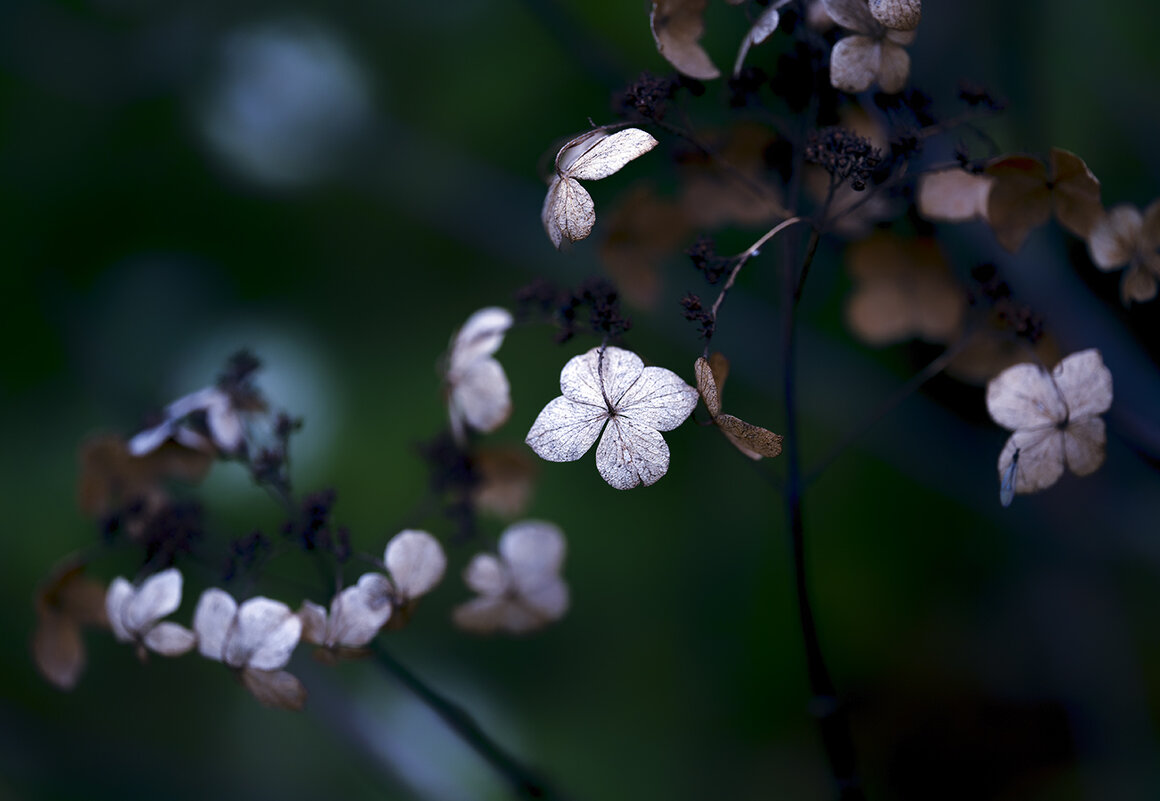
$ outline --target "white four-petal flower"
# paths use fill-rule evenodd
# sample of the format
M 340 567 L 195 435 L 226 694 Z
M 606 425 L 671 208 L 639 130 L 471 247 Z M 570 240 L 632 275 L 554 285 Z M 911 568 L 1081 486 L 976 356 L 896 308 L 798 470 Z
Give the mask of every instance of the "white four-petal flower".
M 577 460 L 587 452 L 608 423 L 597 449 L 596 462 L 601 475 L 613 488 L 624 489 L 653 484 L 666 473 L 669 465 L 669 449 L 659 432 L 674 429 L 690 415 L 697 402 L 698 392 L 670 370 L 653 366 L 646 367 L 636 354 L 619 347 L 595 348 L 568 361 L 561 373 L 561 396 L 553 400 L 541 411 L 525 439 L 538 455 L 547 460 L 559 462 Z
M 1065 465 L 1079 477 L 1093 472 L 1103 463 L 1106 437 L 1105 425 L 1099 415 L 1108 410 L 1112 401 L 1112 377 L 1096 348 L 1067 355 L 1050 373 L 1038 365 L 1028 363 L 1018 364 L 1003 371 L 988 384 L 986 398 L 988 411 L 997 424 L 1013 431 L 999 457 L 998 466 L 1002 499 L 1008 502 L 1012 494 L 1032 493 L 1053 485 L 1062 475 Z
M 457 607 L 453 614 L 455 623 L 466 630 L 487 633 L 499 630 L 517 634 L 534 630 L 562 617 L 569 605 L 569 589 L 559 574 L 565 554 L 565 540 L 559 528 L 551 523 L 530 520 L 514 524 L 506 529 L 499 540 L 497 557 L 490 554 L 477 554 L 464 570 L 464 580 L 479 596 Z
M 152 428 L 139 432 L 129 441 L 128 450 L 135 456 L 141 456 L 157 449 L 167 440 L 172 439 L 188 448 L 210 452 L 216 450 L 226 455 L 235 455 L 244 447 L 245 433 L 240 412 L 227 392 L 216 386 L 209 386 L 175 400 L 165 408 L 163 421 Z M 191 420 L 197 414 L 204 414 L 204 427 L 191 425 Z
M 160 620 L 179 608 L 182 591 L 182 576 L 176 568 L 170 568 L 148 577 L 139 587 L 135 587 L 122 577 L 115 578 L 110 584 L 105 599 L 107 616 L 114 635 L 119 642 L 137 642 L 142 658 L 146 649 L 168 656 L 178 656 L 191 650 L 197 642 L 195 633 L 178 624 Z

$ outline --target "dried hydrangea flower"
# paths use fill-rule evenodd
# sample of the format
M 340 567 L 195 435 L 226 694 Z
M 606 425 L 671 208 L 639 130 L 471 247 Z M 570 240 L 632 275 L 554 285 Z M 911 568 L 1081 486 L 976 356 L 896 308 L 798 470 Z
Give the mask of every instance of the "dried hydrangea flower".
M 1112 401 L 1112 377 L 1096 348 L 1069 354 L 1049 373 L 1038 365 L 1027 363 L 1016 365 L 1002 372 L 987 385 L 986 399 L 988 411 L 995 422 L 1013 432 L 999 456 L 998 471 L 1002 493 L 1006 484 L 1012 485 L 1015 494 L 1028 494 L 1050 487 L 1061 477 L 1065 466 L 1080 477 L 1094 472 L 1103 462 L 1106 438 L 1105 425 L 1099 415 L 1108 410 Z
M 343 655 L 367 645 L 379 632 L 391 616 L 392 609 L 389 581 L 380 573 L 367 573 L 362 576 L 354 586 L 348 587 L 335 595 L 330 604 L 329 613 L 323 606 L 305 600 L 298 612 L 302 622 L 302 640 Z
M 578 181 L 603 179 L 617 172 L 629 162 L 648 152 L 658 144 L 656 139 L 641 129 L 629 128 L 610 134 L 604 129 L 593 129 L 571 140 L 557 153 L 554 172 L 542 209 L 542 223 L 554 246 L 560 248 L 566 242 L 575 242 L 588 237 L 595 223 L 595 213 L 593 199 Z
M 958 336 L 966 310 L 966 294 L 954 277 L 935 241 L 930 239 L 905 240 L 882 232 L 854 244 L 849 249 L 848 268 L 856 286 L 846 306 L 846 316 L 849 327 L 857 336 L 872 345 L 884 345 L 917 338 L 936 343 L 948 343 Z
M 1121 294 L 1125 305 L 1131 301 L 1144 302 L 1151 300 L 1156 296 L 1160 277 L 1160 199 L 1150 205 L 1142 212 L 1127 204 L 1115 206 L 1099 219 L 1090 231 L 1088 245 L 1092 260 L 1104 272 L 1127 266 L 1121 285 Z
M 264 597 L 252 597 L 240 605 L 227 593 L 215 587 L 204 591 L 195 610 L 193 627 L 198 639 L 199 652 L 207 658 L 222 662 L 236 671 L 243 685 L 264 705 L 280 708 L 299 710 L 305 704 L 306 691 L 297 678 L 281 669 L 286 665 L 301 636 L 302 620 L 283 603 Z
M 1053 147 L 1048 164 L 1037 158 L 1021 155 L 1003 157 L 988 164 L 985 173 L 994 180 L 988 196 L 986 216 L 1001 246 L 1010 252 L 1019 250 L 1031 230 L 1045 223 L 1053 213 L 1063 227 L 1081 238 L 1087 238 L 1093 226 L 1103 213 L 1099 182 L 1084 162 L 1072 152 Z
M 181 573 L 175 568 L 170 568 L 148 577 L 138 588 L 122 577 L 117 577 L 110 583 L 105 599 L 107 616 L 114 635 L 119 642 L 136 643 L 139 657 L 144 659 L 147 649 L 166 656 L 179 656 L 191 650 L 197 642 L 195 633 L 178 624 L 161 620 L 180 606 L 183 580 Z
M 990 176 L 977 174 L 958 168 L 953 168 L 921 174 L 917 180 L 916 201 L 919 212 L 926 220 L 948 222 L 964 222 L 979 219 L 986 219 L 989 196 L 994 179 Z
M 855 34 L 843 38 L 834 45 L 831 55 L 830 73 L 832 87 L 852 94 L 864 91 L 876 82 L 885 93 L 897 93 L 903 89 L 909 76 L 910 58 L 904 47 L 914 42 L 915 30 L 897 30 L 883 25 L 872 13 L 866 0 L 823 0 L 826 11 L 833 20 Z
M 454 336 L 448 358 L 445 380 L 451 427 L 455 440 L 461 444 L 466 440 L 466 426 L 485 433 L 494 431 L 508 419 L 511 411 L 510 385 L 502 367 L 494 357 L 513 321 L 510 311 L 496 307 L 488 307 L 474 312 Z
M 559 528 L 551 523 L 539 521 L 525 521 L 511 525 L 501 536 L 498 545 L 498 558 L 490 554 L 477 554 L 464 571 L 464 581 L 480 596 L 454 609 L 453 621 L 463 629 L 480 633 L 499 631 L 517 634 L 529 632 L 561 618 L 569 606 L 569 589 L 559 574 L 565 555 L 565 540 Z
M 753 460 L 759 460 L 765 457 L 776 457 L 781 453 L 783 437 L 766 429 L 721 412 L 721 394 L 729 368 L 727 359 L 721 353 L 712 353 L 708 359 L 698 358 L 695 363 L 695 371 L 699 393 L 714 423 L 737 449 Z
M 574 461 L 582 457 L 600 437 L 596 458 L 598 471 L 609 484 L 618 489 L 630 489 L 642 484 L 651 485 L 666 473 L 669 465 L 669 449 L 659 432 L 674 429 L 690 415 L 698 397 L 697 391 L 670 370 L 653 366 L 646 367 L 636 354 L 620 348 L 610 346 L 595 348 L 568 361 L 562 370 L 560 380 L 562 395 L 551 401 L 539 414 L 525 440 L 541 458 L 555 462 Z
M 237 454 L 244 445 L 244 430 L 240 413 L 227 393 L 217 386 L 207 387 L 175 400 L 165 408 L 162 422 L 152 428 L 139 432 L 129 442 L 129 451 L 135 456 L 141 456 L 152 452 L 171 439 L 186 447 L 207 452 L 217 451 L 227 455 Z M 199 424 L 192 422 L 196 415 Z
M 83 575 L 84 565 L 70 557 L 55 567 L 51 575 L 38 589 L 36 597 L 37 622 L 32 644 L 34 660 L 41 674 L 52 684 L 62 690 L 70 690 L 75 686 L 85 666 L 86 654 L 81 634 L 82 626 L 109 627 L 105 606 L 106 588 L 100 583 Z

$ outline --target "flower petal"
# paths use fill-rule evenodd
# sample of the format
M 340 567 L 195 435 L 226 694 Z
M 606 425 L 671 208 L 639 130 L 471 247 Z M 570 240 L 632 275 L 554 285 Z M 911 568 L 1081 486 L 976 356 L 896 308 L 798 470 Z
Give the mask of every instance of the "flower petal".
M 448 370 L 449 379 L 454 383 L 458 375 L 476 362 L 492 355 L 499 349 L 506 333 L 514 323 L 510 312 L 500 307 L 486 307 L 473 313 L 454 336 L 449 359 Z
M 542 223 L 554 246 L 558 249 L 566 242 L 570 243 L 582 240 L 590 234 L 595 223 L 595 214 L 594 203 L 589 193 L 576 180 L 555 175 L 550 183 L 542 210 Z
M 303 624 L 301 636 L 301 640 L 316 645 L 326 645 L 328 616 L 326 609 L 320 605 L 309 601 L 304 601 L 297 613 Z
M 147 578 L 137 590 L 125 608 L 123 620 L 126 627 L 136 635 L 140 635 L 148 630 L 154 622 L 174 612 L 180 604 L 182 589 L 182 574 L 175 568 L 169 568 Z
M 884 41 L 881 48 L 881 59 L 877 74 L 877 81 L 883 92 L 890 94 L 898 93 L 904 88 L 909 77 L 910 65 L 910 57 L 905 48 L 890 41 Z
M 595 442 L 608 416 L 608 412 L 603 405 L 599 407 L 577 402 L 565 397 L 557 397 L 546 405 L 536 418 L 525 440 L 537 455 L 546 460 L 556 462 L 574 461 L 582 457 Z
M 1060 392 L 1050 376 L 1038 365 L 1023 362 L 1006 369 L 988 383 L 986 395 L 987 408 L 993 420 L 1000 425 L 1011 430 L 1026 429 L 1051 428 L 1067 419 L 1067 408 Z
M 671 431 L 686 420 L 696 405 L 698 397 L 697 390 L 687 384 L 674 372 L 665 368 L 650 366 L 644 368 L 639 378 L 621 397 L 616 406 L 616 416 L 612 419 L 629 420 L 635 423 L 662 431 Z
M 514 582 L 518 587 L 524 579 L 558 573 L 565 557 L 566 543 L 562 532 L 558 526 L 544 521 L 528 520 L 511 525 L 503 532 L 498 545 L 498 552 L 510 569 Z
M 392 609 L 390 602 L 382 603 L 374 596 L 369 594 L 361 581 L 357 585 L 346 588 L 336 596 L 332 604 L 329 629 L 324 644 L 328 647 L 340 646 L 361 647 L 371 641 L 390 617 Z
M 1149 260 L 1153 263 L 1154 270 L 1145 269 L 1145 259 L 1133 261 L 1130 267 L 1125 271 L 1121 284 L 1121 293 L 1123 302 L 1126 306 L 1130 301 L 1145 302 L 1152 300 L 1157 294 L 1157 277 L 1160 273 L 1160 259 L 1153 253 Z
M 669 465 L 669 449 L 659 432 L 653 428 L 639 425 L 625 418 L 613 417 L 610 422 L 598 446 L 596 460 L 599 473 L 612 487 L 619 489 L 631 489 L 641 484 L 652 485 L 666 473 Z
M 197 635 L 199 652 L 205 657 L 217 661 L 223 660 L 226 639 L 237 612 L 237 602 L 226 592 L 217 588 L 209 588 L 202 593 L 194 613 L 193 628 Z
M 1114 207 L 1092 225 L 1088 241 L 1089 251 L 1093 261 L 1101 270 L 1108 271 L 1124 266 L 1132 259 L 1142 230 L 1143 220 L 1139 210 L 1129 204 L 1122 204 Z
M 241 672 L 241 683 L 263 706 L 294 711 L 300 711 L 304 706 L 306 699 L 306 690 L 299 680 L 291 674 L 283 670 L 269 671 L 247 668 Z
M 131 601 L 134 593 L 132 585 L 123 577 L 115 577 L 109 585 L 105 598 L 106 612 L 112 630 L 116 639 L 121 642 L 129 642 L 135 639 L 135 633 L 128 629 L 125 622 L 126 617 L 125 613 L 128 605 Z
M 491 633 L 504 628 L 514 604 L 510 599 L 502 597 L 480 596 L 456 607 L 452 614 L 454 624 L 464 630 L 482 634 Z
M 882 55 L 881 43 L 866 36 L 854 35 L 839 40 L 832 49 L 830 71 L 831 85 L 838 90 L 853 93 L 865 91 L 873 83 L 881 65 Z
M 1078 418 L 1100 414 L 1110 409 L 1113 396 L 1111 371 L 1103 364 L 1100 352 L 1096 349 L 1089 349 L 1068 355 L 1054 368 L 1052 376 L 1066 403 L 1069 419 L 1073 422 Z
M 223 660 L 233 668 L 249 667 L 259 670 L 277 670 L 285 665 L 301 636 L 302 621 L 283 603 L 261 596 L 249 599 L 240 605 L 235 619 L 229 630 L 223 650 Z
M 499 362 L 492 358 L 487 358 L 474 364 L 468 369 L 459 374 L 457 382 L 452 385 L 450 400 L 450 412 L 453 426 L 461 431 L 464 420 L 472 429 L 486 433 L 494 431 L 506 422 L 511 412 L 510 385 L 503 369 Z
M 1018 463 L 1015 474 L 1014 487 L 1016 494 L 1026 494 L 1043 490 L 1057 482 L 1064 470 L 1063 432 L 1052 428 L 1048 429 L 1016 431 L 1008 440 L 1000 455 L 998 464 L 1000 476 L 1004 476 L 1011 464 L 1015 451 L 1019 451 Z
M 147 648 L 162 655 L 173 657 L 182 655 L 193 649 L 197 642 L 197 637 L 194 632 L 178 624 L 166 621 L 153 626 L 144 637 L 144 643 Z
M 1064 433 L 1064 454 L 1068 468 L 1077 476 L 1084 476 L 1093 472 L 1101 466 L 1105 457 L 1106 434 L 1104 421 L 1098 417 L 1091 417 L 1082 420 L 1071 422 Z
M 397 591 L 405 602 L 426 594 L 441 580 L 446 569 L 447 561 L 443 550 L 438 541 L 428 532 L 416 530 L 404 530 L 392 538 L 385 550 L 384 561 Z
M 474 556 L 465 569 L 463 575 L 464 580 L 468 587 L 481 595 L 498 597 L 505 594 L 511 586 L 511 580 L 508 570 L 498 558 L 492 555 L 480 553 Z
M 580 180 L 595 180 L 607 177 L 622 169 L 626 164 L 651 150 L 658 144 L 658 140 L 643 130 L 635 128 L 628 128 L 600 139 L 572 162 L 565 175 Z
M 822 0 L 822 4 L 829 16 L 838 24 L 845 28 L 865 34 L 871 34 L 882 28 L 871 14 L 866 0 Z
M 561 372 L 561 391 L 564 396 L 578 402 L 589 404 L 608 410 L 610 405 L 615 408 L 624 392 L 636 382 L 644 368 L 643 362 L 634 352 L 610 346 L 603 348 L 594 348 L 569 360 Z

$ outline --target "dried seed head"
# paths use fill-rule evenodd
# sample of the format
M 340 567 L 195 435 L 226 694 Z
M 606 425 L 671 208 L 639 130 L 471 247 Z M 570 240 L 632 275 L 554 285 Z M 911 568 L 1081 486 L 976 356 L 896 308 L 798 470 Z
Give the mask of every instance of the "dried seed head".
M 878 22 L 888 28 L 904 31 L 915 30 L 921 18 L 921 0 L 870 0 L 869 5 L 871 13 Z

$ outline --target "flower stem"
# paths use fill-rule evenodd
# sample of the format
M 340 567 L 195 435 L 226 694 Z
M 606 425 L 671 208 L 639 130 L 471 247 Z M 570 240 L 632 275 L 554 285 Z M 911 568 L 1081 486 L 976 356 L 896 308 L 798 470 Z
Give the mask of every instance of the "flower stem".
M 502 776 L 508 781 L 517 797 L 527 799 L 551 799 L 560 797 L 548 789 L 541 779 L 526 768 L 486 734 L 475 720 L 461 707 L 437 692 L 391 655 L 376 641 L 373 647 L 373 652 L 379 664 L 422 700 L 428 706 L 466 743 L 482 757 Z

